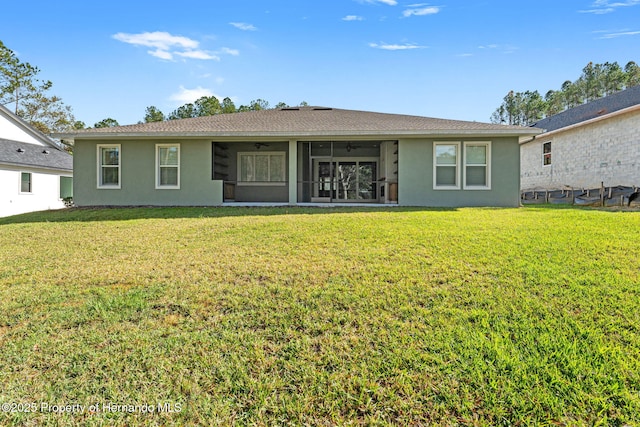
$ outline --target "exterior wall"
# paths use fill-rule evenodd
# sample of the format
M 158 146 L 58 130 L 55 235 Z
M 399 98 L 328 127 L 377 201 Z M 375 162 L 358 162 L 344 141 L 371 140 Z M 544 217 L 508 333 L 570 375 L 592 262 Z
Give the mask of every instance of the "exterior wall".
M 222 201 L 222 181 L 212 180 L 211 149 L 211 141 L 180 141 L 152 140 L 104 141 L 76 140 L 74 151 L 74 203 L 78 206 L 123 206 L 146 205 L 169 206 L 205 206 L 220 205 Z M 156 154 L 155 147 L 157 143 L 180 143 L 180 189 L 156 189 L 155 180 Z M 121 189 L 99 189 L 97 185 L 97 144 L 121 144 Z
M 21 142 L 30 143 L 42 146 L 44 144 L 36 138 L 17 126 L 17 125 L 6 118 L 0 114 L 0 137 L 7 139 Z
M 603 181 L 605 186 L 627 185 L 626 186 L 640 185 L 640 111 L 624 114 L 556 133 L 547 138 L 543 134 L 536 137 L 534 141 L 523 144 L 521 148 L 521 188 L 526 189 L 558 189 L 567 186 L 575 188 L 598 188 Z M 542 166 L 542 143 L 551 142 L 551 165 Z
M 450 207 L 475 206 L 493 206 L 512 207 L 519 206 L 519 174 L 520 168 L 519 145 L 516 137 L 487 138 L 475 138 L 399 139 L 398 144 L 398 204 L 405 206 Z M 223 186 L 221 180 L 212 180 L 212 144 L 210 139 L 198 141 L 172 141 L 162 140 L 161 144 L 180 143 L 180 190 L 155 189 L 155 145 L 160 141 L 150 140 L 110 140 L 97 141 L 76 139 L 74 154 L 74 203 L 79 206 L 121 206 L 146 205 L 169 206 L 213 206 L 223 204 Z M 433 190 L 433 153 L 434 141 L 491 141 L 491 188 L 479 190 Z M 99 144 L 121 144 L 121 189 L 97 189 L 97 148 Z M 269 187 L 236 186 L 236 201 L 288 202 L 305 201 L 298 193 L 299 185 L 285 185 Z M 293 174 L 293 169 L 300 168 L 299 156 L 292 157 L 291 146 L 304 157 L 305 149 L 297 150 L 299 143 L 293 142 L 269 142 L 268 151 L 287 151 L 287 179 L 299 179 L 299 174 Z M 236 152 L 255 151 L 255 143 L 229 142 L 229 180 L 237 179 Z
M 3 167 L 0 171 L 0 217 L 20 214 L 29 212 L 53 209 L 58 209 L 66 207 L 60 197 L 60 176 L 72 176 L 70 174 L 50 172 L 42 170 L 26 168 L 9 168 Z M 30 172 L 32 175 L 32 192 L 28 194 L 20 193 L 20 184 L 21 172 Z
M 519 146 L 517 138 L 474 138 L 461 138 L 451 139 L 447 138 L 429 139 L 399 139 L 398 180 L 398 204 L 404 206 L 452 207 L 475 206 L 519 207 Z M 433 143 L 445 141 L 491 141 L 491 165 L 490 169 L 491 179 L 491 190 L 434 190 L 433 185 Z

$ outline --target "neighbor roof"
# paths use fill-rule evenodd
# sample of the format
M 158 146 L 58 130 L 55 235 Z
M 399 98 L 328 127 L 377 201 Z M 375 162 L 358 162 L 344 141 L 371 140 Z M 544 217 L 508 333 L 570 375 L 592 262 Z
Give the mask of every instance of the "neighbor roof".
M 0 164 L 10 165 L 20 167 L 33 167 L 68 171 L 72 171 L 73 167 L 73 159 L 70 154 L 57 148 L 27 143 L 4 139 L 0 139 Z
M 56 144 L 53 140 L 36 129 L 20 117 L 18 116 L 2 105 L 0 105 L 0 115 L 6 118 L 18 128 L 46 146 L 57 148 Z M 0 139 L 2 136 L 0 134 Z M 5 137 L 8 135 L 4 135 Z
M 473 122 L 441 119 L 417 116 L 381 113 L 320 107 L 293 107 L 287 108 L 254 111 L 139 124 L 107 128 L 90 129 L 55 135 L 64 139 L 84 138 L 154 137 L 161 136 L 250 137 L 361 136 L 426 135 L 493 135 L 498 134 L 507 136 L 533 135 L 541 132 L 532 128 Z
M 636 86 L 610 95 L 573 108 L 541 120 L 531 125 L 532 126 L 549 132 L 586 121 L 622 110 L 633 106 L 640 105 L 640 86 Z

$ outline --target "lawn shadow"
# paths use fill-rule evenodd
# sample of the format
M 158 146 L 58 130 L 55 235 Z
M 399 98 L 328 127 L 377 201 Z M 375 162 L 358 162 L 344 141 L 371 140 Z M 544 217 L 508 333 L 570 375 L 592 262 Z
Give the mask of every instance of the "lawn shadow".
M 345 206 L 311 207 L 307 206 L 239 207 L 155 207 L 149 206 L 127 207 L 77 207 L 57 210 L 41 211 L 0 218 L 0 225 L 11 224 L 81 222 L 122 221 L 145 219 L 215 218 L 222 217 L 251 216 L 298 215 L 323 215 L 341 213 L 393 212 L 442 211 L 456 211 L 458 208 L 438 208 L 383 206 L 378 205 L 369 207 L 359 205 L 351 207 Z

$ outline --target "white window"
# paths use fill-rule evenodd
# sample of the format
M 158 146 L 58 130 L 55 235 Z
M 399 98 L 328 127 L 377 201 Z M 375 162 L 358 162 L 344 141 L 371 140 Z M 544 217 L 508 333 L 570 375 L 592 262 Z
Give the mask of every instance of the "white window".
M 20 184 L 20 193 L 23 194 L 31 194 L 32 192 L 32 173 L 28 172 L 21 172 L 20 175 L 21 175 Z
M 464 142 L 464 189 L 490 189 L 490 164 L 491 142 Z
M 238 185 L 285 185 L 286 157 L 286 152 L 240 152 L 238 155 Z
M 97 175 L 98 188 L 113 189 L 117 189 L 121 188 L 121 161 L 120 157 L 121 151 L 121 146 L 118 144 L 114 145 L 97 145 L 98 168 Z
M 544 166 L 552 165 L 551 164 L 551 142 L 545 142 L 547 143 L 543 143 L 542 147 L 543 165 Z
M 434 145 L 434 156 L 433 183 L 434 189 L 460 189 L 459 176 L 460 152 L 460 142 L 436 142 Z
M 156 189 L 180 189 L 180 144 L 156 144 Z

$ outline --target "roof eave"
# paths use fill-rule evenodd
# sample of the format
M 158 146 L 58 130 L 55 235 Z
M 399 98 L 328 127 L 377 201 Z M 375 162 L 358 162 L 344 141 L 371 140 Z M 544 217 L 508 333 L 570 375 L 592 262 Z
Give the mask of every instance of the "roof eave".
M 245 138 L 294 139 L 320 137 L 345 138 L 385 138 L 385 139 L 402 137 L 409 138 L 469 137 L 480 137 L 495 136 L 510 137 L 531 136 L 540 134 L 544 131 L 536 128 L 508 129 L 469 129 L 425 130 L 415 131 L 411 130 L 377 131 L 340 131 L 276 132 L 152 132 L 124 132 L 120 133 L 106 132 L 95 132 L 82 134 L 74 133 L 61 133 L 53 134 L 54 137 L 67 141 L 73 141 L 77 139 L 85 140 L 126 139 L 168 139 L 183 138 L 188 139 Z
M 72 173 L 74 168 L 61 168 L 49 166 L 37 165 L 25 163 L 14 162 L 4 161 L 0 161 L 0 165 L 13 167 L 18 168 L 24 168 L 44 170 L 67 172 Z

